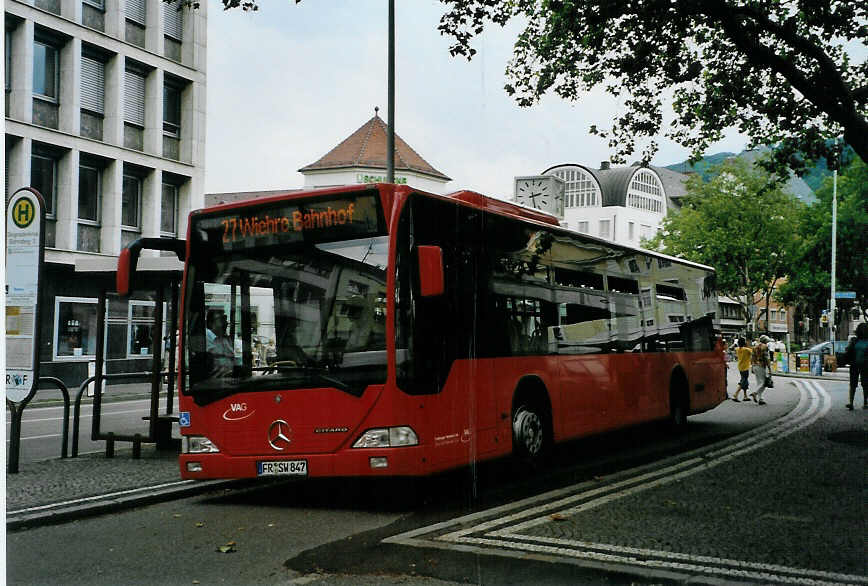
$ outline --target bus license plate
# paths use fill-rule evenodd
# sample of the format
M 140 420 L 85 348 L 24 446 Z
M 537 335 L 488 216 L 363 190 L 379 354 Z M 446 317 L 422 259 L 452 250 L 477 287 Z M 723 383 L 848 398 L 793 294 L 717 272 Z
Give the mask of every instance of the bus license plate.
M 295 475 L 307 476 L 307 460 L 285 460 L 283 461 L 261 461 L 257 462 L 257 476 Z

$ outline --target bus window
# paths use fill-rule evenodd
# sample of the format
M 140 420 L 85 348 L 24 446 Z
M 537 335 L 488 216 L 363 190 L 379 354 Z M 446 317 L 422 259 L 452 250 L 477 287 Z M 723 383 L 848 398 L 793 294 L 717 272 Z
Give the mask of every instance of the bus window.
M 614 352 L 641 352 L 644 335 L 639 304 L 639 283 L 636 279 L 614 276 L 610 274 L 607 278 L 609 306 L 612 314 L 611 335 Z

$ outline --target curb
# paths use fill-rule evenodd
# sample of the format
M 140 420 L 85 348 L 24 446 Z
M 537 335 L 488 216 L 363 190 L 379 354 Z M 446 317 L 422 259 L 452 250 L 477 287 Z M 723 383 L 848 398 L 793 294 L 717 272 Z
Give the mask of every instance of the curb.
M 832 382 L 836 381 L 845 383 L 849 381 L 848 377 L 843 375 L 839 376 L 834 376 L 830 375 L 826 376 L 819 376 L 807 374 L 800 374 L 772 372 L 772 377 L 781 377 L 801 379 L 805 379 L 822 380 Z
M 70 501 L 28 508 L 15 511 L 7 511 L 6 520 L 6 531 L 12 531 L 61 523 L 73 520 L 133 508 L 143 505 L 169 501 L 225 488 L 240 488 L 251 481 L 245 479 L 202 481 L 188 480 L 148 486 L 135 489 L 77 499 Z

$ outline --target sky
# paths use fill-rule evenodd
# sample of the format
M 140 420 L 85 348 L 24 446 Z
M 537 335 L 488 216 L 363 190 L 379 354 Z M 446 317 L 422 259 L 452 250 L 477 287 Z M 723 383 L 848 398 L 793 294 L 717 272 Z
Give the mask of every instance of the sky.
M 297 188 L 305 183 L 298 169 L 319 159 L 373 116 L 377 105 L 384 122 L 387 117 L 387 28 L 388 6 L 387 0 L 260 0 L 259 12 L 223 11 L 221 2 L 208 2 L 207 119 L 205 193 Z M 588 133 L 591 124 L 607 128 L 621 105 L 601 91 L 588 94 L 577 104 L 549 94 L 536 107 L 519 108 L 504 90 L 504 71 L 520 28 L 513 22 L 503 29 L 490 25 L 472 45 L 479 51 L 472 61 L 449 55 L 450 38 L 441 36 L 436 27 L 447 7 L 434 0 L 397 0 L 396 5 L 396 77 L 395 132 L 435 168 L 453 179 L 444 191 L 467 189 L 502 198 L 512 197 L 514 176 L 537 174 L 557 163 L 579 163 L 595 167 L 612 156 L 605 141 Z M 660 137 L 660 149 L 652 164 L 666 165 L 686 160 L 687 150 Z M 740 152 L 748 141 L 734 132 L 708 150 L 708 154 L 725 151 Z

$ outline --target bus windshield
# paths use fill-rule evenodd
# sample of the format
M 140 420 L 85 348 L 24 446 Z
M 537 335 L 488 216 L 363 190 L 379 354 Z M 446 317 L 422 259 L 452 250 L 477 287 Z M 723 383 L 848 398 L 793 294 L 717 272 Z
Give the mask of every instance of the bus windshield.
M 335 388 L 359 396 L 369 384 L 384 383 L 387 370 L 385 327 L 386 323 L 386 276 L 388 236 L 375 235 L 356 239 L 328 242 L 298 242 L 195 255 L 188 266 L 185 337 L 186 390 L 200 406 L 238 392 L 302 388 Z

